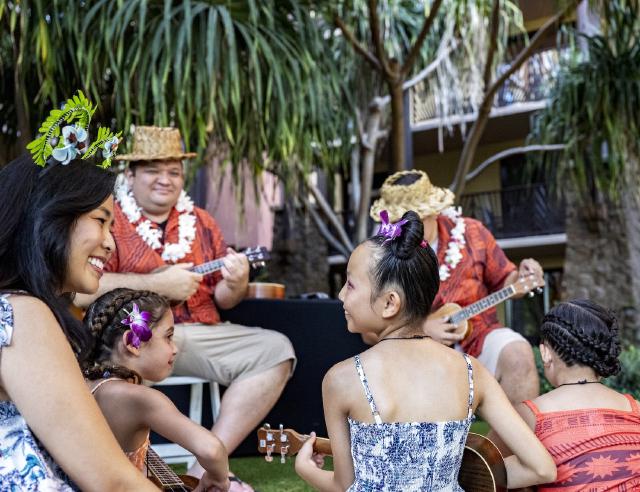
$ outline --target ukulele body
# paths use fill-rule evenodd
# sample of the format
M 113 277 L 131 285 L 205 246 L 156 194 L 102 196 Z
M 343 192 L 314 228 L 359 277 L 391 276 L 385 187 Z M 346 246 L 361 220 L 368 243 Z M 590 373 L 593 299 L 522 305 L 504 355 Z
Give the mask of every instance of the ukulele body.
M 461 306 L 455 303 L 446 303 L 434 312 L 430 313 L 427 319 L 449 318 L 452 315 L 462 310 Z M 457 324 L 455 330 L 453 330 L 453 333 L 460 334 L 464 335 L 463 339 L 468 337 L 472 332 L 472 326 L 468 320 L 464 320 Z

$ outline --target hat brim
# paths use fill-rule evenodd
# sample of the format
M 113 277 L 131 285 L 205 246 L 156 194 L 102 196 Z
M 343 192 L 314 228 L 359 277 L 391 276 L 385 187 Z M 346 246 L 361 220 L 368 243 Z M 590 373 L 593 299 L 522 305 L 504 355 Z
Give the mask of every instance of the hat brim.
M 407 196 L 405 201 L 389 203 L 383 198 L 376 200 L 371 207 L 370 212 L 371 217 L 375 222 L 380 222 L 380 212 L 384 210 L 388 212 L 390 222 L 398 222 L 407 211 L 412 210 L 416 212 L 422 219 L 429 216 L 437 214 L 454 204 L 455 196 L 450 189 L 433 186 L 430 191 L 429 195 L 425 197 Z
M 198 153 L 181 153 L 177 154 L 130 154 L 116 155 L 115 160 L 120 161 L 154 161 L 175 160 L 190 159 L 196 157 Z

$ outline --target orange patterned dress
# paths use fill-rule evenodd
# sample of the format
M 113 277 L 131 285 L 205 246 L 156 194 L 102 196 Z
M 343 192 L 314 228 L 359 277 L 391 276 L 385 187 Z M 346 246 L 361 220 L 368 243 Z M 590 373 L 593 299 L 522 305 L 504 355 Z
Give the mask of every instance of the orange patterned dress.
M 129 452 L 125 452 L 126 455 L 136 468 L 142 471 L 145 471 L 147 453 L 150 443 L 150 431 L 145 440 L 136 450 Z M 91 394 L 94 395 L 99 388 L 106 383 L 112 381 L 122 381 L 122 378 L 112 377 L 100 381 L 91 388 Z
M 610 491 L 623 492 L 640 491 L 640 406 L 631 395 L 625 395 L 631 406 L 631 411 L 621 411 L 612 409 L 600 408 L 550 412 L 541 413 L 534 403 L 528 400 L 524 402 L 536 417 L 535 434 L 551 454 L 558 469 L 557 479 L 554 483 L 538 486 L 538 492 L 599 492 Z

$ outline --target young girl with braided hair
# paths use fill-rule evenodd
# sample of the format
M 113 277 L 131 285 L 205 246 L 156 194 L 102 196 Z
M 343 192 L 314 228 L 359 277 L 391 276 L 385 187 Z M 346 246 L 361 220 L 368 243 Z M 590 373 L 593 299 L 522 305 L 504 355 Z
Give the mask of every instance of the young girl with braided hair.
M 620 345 L 617 320 L 610 311 L 589 300 L 573 300 L 558 304 L 545 315 L 541 327 L 541 340 L 540 349 L 545 375 L 555 389 L 533 400 L 523 402 L 517 409 L 551 454 L 558 468 L 557 481 L 546 486 L 538 486 L 539 491 L 571 492 L 585 490 L 601 491 L 608 490 L 640 490 L 640 406 L 631 395 L 619 393 L 601 384 L 601 380 L 620 371 Z
M 297 473 L 313 487 L 322 491 L 462 491 L 457 479 L 468 432 L 476 410 L 493 428 L 500 430 L 517 454 L 506 460 L 509 488 L 521 487 L 555 479 L 555 467 L 548 453 L 513 408 L 499 384 L 477 360 L 443 345 L 424 335 L 422 324 L 440 287 L 436 255 L 423 239 L 423 223 L 414 211 L 406 212 L 399 223 L 389 224 L 387 213 L 382 211 L 383 225 L 378 234 L 359 245 L 349 258 L 346 282 L 340 293 L 349 332 L 375 335 L 380 342 L 352 359 L 341 362 L 330 369 L 323 381 L 324 411 L 334 459 L 334 472 L 318 469 L 318 456 L 313 455 L 314 436 L 303 445 L 295 464 Z
M 227 491 L 229 487 L 229 475 L 227 454 L 223 444 L 214 434 L 184 416 L 164 394 L 141 384 L 142 379 L 155 382 L 163 380 L 171 374 L 177 350 L 172 338 L 174 329 L 173 315 L 166 299 L 153 292 L 119 288 L 102 295 L 88 309 L 84 319 L 85 326 L 94 338 L 93 350 L 84 366 L 84 374 L 95 397 L 120 445 L 134 465 L 143 471 L 149 443 L 149 434 L 152 430 L 193 453 L 205 470 L 197 490 Z

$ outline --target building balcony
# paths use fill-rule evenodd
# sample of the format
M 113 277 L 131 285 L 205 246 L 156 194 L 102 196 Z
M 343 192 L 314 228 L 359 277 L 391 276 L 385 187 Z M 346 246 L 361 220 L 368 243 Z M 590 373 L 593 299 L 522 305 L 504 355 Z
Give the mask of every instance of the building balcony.
M 472 193 L 462 195 L 460 202 L 464 216 L 475 218 L 483 223 L 495 236 L 501 246 L 508 247 L 542 246 L 548 244 L 557 244 L 566 242 L 565 227 L 565 208 L 563 202 L 550 193 L 543 182 L 530 185 L 510 187 L 495 191 Z
M 538 110 L 544 107 L 556 77 L 559 65 L 559 60 L 565 49 L 550 48 L 536 53 L 515 72 L 500 89 L 495 99 L 490 117 L 497 117 L 530 112 Z M 462 114 L 449 116 L 444 119 L 439 116 L 438 108 L 441 104 L 437 97 L 443 97 L 430 88 L 436 87 L 437 80 L 429 78 L 414 87 L 411 94 L 411 122 L 413 131 L 424 131 L 447 125 L 455 125 L 475 120 L 476 116 L 470 100 L 464 105 L 466 109 Z M 498 75 L 506 70 L 509 65 L 505 64 L 498 68 Z M 470 94 L 477 93 L 470 88 L 463 93 Z

